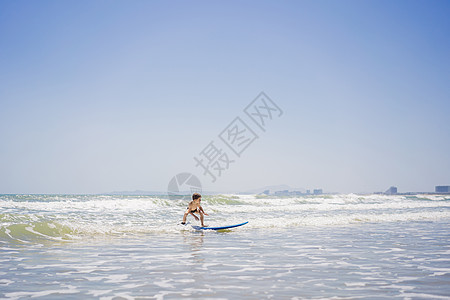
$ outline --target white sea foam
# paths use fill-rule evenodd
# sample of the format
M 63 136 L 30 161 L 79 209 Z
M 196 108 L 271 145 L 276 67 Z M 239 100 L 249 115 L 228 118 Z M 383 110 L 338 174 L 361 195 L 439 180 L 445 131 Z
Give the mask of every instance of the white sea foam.
M 436 299 L 449 293 L 448 284 L 450 253 L 448 238 L 449 211 L 447 198 L 441 200 L 399 196 L 372 196 L 346 195 L 260 199 L 253 195 L 223 195 L 219 196 L 204 196 L 203 205 L 210 216 L 206 216 L 206 223 L 212 225 L 231 224 L 249 220 L 248 224 L 227 232 L 195 231 L 189 226 L 178 225 L 187 203 L 147 197 L 77 196 L 40 197 L 37 201 L 23 196 L 14 203 L 2 203 L 0 218 L 1 255 L 0 272 L 0 299 L 18 299 L 38 297 L 48 299 L 71 298 L 82 299 L 96 298 L 103 299 L 177 299 L 181 298 L 200 299 L 269 299 L 364 299 L 381 298 L 398 299 L 427 297 Z M 188 220 L 192 225 L 198 223 L 190 216 Z M 65 238 L 78 240 L 65 242 Z

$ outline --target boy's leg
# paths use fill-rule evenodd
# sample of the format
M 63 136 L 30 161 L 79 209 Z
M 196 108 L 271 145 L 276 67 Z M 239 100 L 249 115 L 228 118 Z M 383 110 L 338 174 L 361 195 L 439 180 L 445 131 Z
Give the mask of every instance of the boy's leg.
M 203 213 L 200 212 L 200 216 L 201 224 L 202 227 L 205 227 L 204 222 L 204 217 Z
M 183 224 L 187 223 L 186 222 L 186 220 L 188 213 L 188 212 L 186 212 L 183 217 L 182 225 Z

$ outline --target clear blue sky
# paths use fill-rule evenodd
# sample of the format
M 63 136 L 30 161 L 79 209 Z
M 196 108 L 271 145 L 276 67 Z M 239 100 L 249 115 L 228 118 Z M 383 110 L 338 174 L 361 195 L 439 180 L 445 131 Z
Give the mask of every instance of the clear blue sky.
M 180 172 L 191 172 L 198 175 L 205 189 L 220 191 L 244 190 L 275 184 L 338 192 L 364 192 L 383 191 L 394 184 L 402 191 L 433 191 L 435 185 L 450 185 L 450 1 L 4 1 L 0 4 L 0 193 L 98 193 L 119 190 L 165 190 L 171 177 Z M 272 121 L 266 130 L 214 184 L 204 176 L 193 160 L 236 116 L 243 116 L 243 108 L 263 90 L 285 113 Z

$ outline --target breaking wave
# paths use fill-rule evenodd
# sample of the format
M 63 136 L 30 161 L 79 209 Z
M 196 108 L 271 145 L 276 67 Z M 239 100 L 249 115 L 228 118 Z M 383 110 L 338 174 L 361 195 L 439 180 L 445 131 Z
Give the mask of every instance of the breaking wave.
M 47 241 L 65 241 L 96 236 L 122 236 L 144 234 L 159 234 L 176 233 L 187 228 L 179 225 L 188 201 L 184 200 L 171 200 L 166 197 L 156 196 L 71 195 L 0 195 L 0 242 L 29 243 Z M 202 206 L 210 215 L 205 219 L 208 225 L 224 225 L 249 221 L 248 225 L 236 230 L 244 230 L 288 228 L 315 226 L 342 226 L 375 223 L 415 221 L 436 221 L 450 218 L 450 196 L 430 195 L 403 196 L 399 195 L 388 196 L 379 195 L 335 195 L 292 197 L 276 197 L 251 195 L 221 195 L 203 196 Z M 193 225 L 197 222 L 190 216 L 189 220 Z

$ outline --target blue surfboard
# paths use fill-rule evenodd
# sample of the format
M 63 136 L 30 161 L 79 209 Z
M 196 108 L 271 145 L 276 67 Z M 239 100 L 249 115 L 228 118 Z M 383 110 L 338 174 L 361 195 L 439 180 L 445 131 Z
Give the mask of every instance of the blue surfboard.
M 248 223 L 248 221 L 243 223 L 233 225 L 217 227 L 209 227 L 193 226 L 191 227 L 197 230 L 217 230 L 228 229 L 238 227 L 244 225 Z

